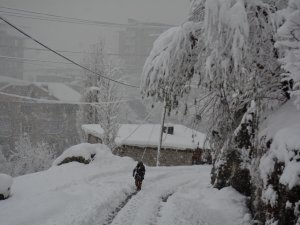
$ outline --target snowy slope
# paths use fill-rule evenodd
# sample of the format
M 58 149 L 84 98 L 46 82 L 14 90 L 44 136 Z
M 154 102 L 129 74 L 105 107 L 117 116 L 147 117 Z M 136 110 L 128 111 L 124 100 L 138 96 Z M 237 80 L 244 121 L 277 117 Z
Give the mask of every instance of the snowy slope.
M 7 225 L 88 225 L 99 224 L 142 225 L 150 224 L 173 225 L 179 224 L 186 225 L 190 224 L 233 225 L 247 224 L 246 220 L 245 198 L 240 195 L 232 189 L 228 188 L 219 191 L 209 187 L 209 173 L 211 168 L 207 166 L 173 167 L 146 168 L 145 180 L 141 191 L 136 193 L 133 185 L 132 170 L 136 163 L 128 158 L 121 158 L 113 155 L 99 145 L 94 145 L 98 152 L 102 152 L 91 164 L 85 165 L 74 162 L 60 166 L 55 166 L 46 171 L 22 176 L 15 178 L 12 190 L 12 196 L 7 200 L 0 202 L 0 225 Z M 91 148 L 92 144 L 80 145 L 82 149 Z

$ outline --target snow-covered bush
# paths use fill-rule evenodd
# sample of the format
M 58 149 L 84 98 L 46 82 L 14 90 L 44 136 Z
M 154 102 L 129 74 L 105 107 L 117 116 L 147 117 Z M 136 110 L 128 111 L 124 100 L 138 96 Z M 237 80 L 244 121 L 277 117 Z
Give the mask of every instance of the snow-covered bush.
M 60 156 L 53 162 L 52 166 L 57 166 L 61 165 L 65 163 L 73 162 L 77 162 L 85 164 L 88 164 L 92 162 L 95 163 L 99 163 L 99 161 L 102 165 L 106 164 L 109 165 L 112 161 L 116 163 L 116 160 L 121 160 L 124 162 L 128 161 L 129 162 L 133 162 L 133 160 L 128 157 L 123 157 L 121 158 L 112 154 L 111 151 L 106 145 L 102 144 L 95 144 L 84 143 L 72 146 L 64 151 L 61 156 Z M 80 159 L 79 161 L 76 159 Z
M 55 154 L 53 150 L 47 143 L 43 142 L 33 145 L 32 144 L 28 135 L 24 133 L 15 144 L 15 149 L 11 153 L 9 160 L 12 168 L 12 175 L 17 176 L 40 171 L 44 170 L 49 168 L 55 156 Z
M 291 94 L 297 97 L 295 102 L 300 108 L 300 0 L 290 0 L 287 8 L 281 11 L 285 21 L 282 25 L 278 30 L 278 40 L 275 45 L 281 50 L 283 54 L 283 58 L 280 60 L 286 72 L 282 74 L 284 81 L 289 82 L 293 82 Z
M 88 144 L 78 144 L 80 145 L 76 145 L 69 148 L 64 151 L 61 156 L 60 156 L 54 161 L 52 165 L 54 166 L 58 166 L 66 163 L 73 162 L 77 162 L 85 164 L 89 164 L 94 158 L 95 157 L 97 152 L 95 146 L 96 145 Z M 110 149 L 104 145 L 100 145 L 104 148 L 108 150 Z
M 3 200 L 9 197 L 11 189 L 12 184 L 13 182 L 13 178 L 11 176 L 4 174 L 0 174 L 0 200 Z
M 262 197 L 263 202 L 268 206 L 267 209 L 268 213 L 267 218 L 269 220 L 274 220 L 289 221 L 285 224 L 297 224 L 297 217 L 300 223 L 300 213 L 297 209 L 297 205 L 300 201 L 300 139 L 299 141 L 300 133 L 300 124 L 295 124 L 295 125 L 278 130 L 274 136 L 268 152 L 261 158 L 259 168 L 261 177 L 263 182 Z M 278 213 L 278 208 L 282 211 Z

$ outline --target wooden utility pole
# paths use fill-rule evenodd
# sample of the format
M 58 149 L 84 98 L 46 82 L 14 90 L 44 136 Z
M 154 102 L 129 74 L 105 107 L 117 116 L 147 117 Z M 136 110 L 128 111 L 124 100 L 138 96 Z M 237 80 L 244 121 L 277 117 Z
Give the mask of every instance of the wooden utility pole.
M 157 153 L 157 157 L 156 166 L 158 167 L 160 163 L 159 162 L 160 153 L 162 144 L 163 131 L 164 127 L 165 118 L 167 106 L 167 102 L 165 97 L 164 102 L 162 113 L 161 122 L 160 136 L 158 146 Z

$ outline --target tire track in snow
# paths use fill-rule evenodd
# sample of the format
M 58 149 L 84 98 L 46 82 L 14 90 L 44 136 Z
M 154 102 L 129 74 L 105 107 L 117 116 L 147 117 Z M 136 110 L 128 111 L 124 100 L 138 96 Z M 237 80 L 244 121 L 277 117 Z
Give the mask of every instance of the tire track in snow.
M 105 223 L 102 225 L 110 225 L 119 212 L 120 211 L 121 211 L 130 200 L 131 198 L 137 194 L 137 191 L 134 192 L 127 196 L 125 200 L 122 202 L 120 204 L 114 211 L 109 214 L 107 219 Z
M 178 173 L 166 173 L 157 175 L 151 179 L 147 180 L 147 182 L 144 189 L 136 195 L 129 199 L 123 207 L 118 210 L 118 213 L 115 214 L 110 224 L 117 225 L 136 225 L 145 224 L 154 225 L 158 223 L 158 218 L 161 217 L 160 213 L 163 206 L 179 187 L 184 186 L 191 181 L 191 177 L 185 176 L 188 174 L 182 174 L 178 177 Z
M 164 204 L 166 204 L 170 196 L 171 197 L 175 192 L 176 191 L 172 192 L 171 192 L 161 197 L 161 201 L 162 200 L 158 208 L 155 222 L 152 224 L 150 225 L 154 225 L 158 223 L 158 218 L 162 216 L 161 213 L 162 207 L 163 209 Z
M 118 214 L 129 202 L 134 196 L 138 194 L 138 191 L 134 191 L 136 192 L 133 192 L 126 197 L 124 201 L 123 201 L 110 213 L 108 215 L 106 221 L 101 225 L 108 225 L 112 224 L 114 220 Z M 168 174 L 165 172 L 158 175 L 153 178 L 147 179 L 148 181 L 149 182 L 161 180 L 165 178 Z

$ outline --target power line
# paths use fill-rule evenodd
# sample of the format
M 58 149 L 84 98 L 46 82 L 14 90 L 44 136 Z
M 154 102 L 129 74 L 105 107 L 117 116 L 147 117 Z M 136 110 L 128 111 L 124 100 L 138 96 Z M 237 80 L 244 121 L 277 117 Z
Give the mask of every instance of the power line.
M 5 9 L 11 11 L 0 11 L 7 14 L 9 14 L 12 16 L 23 17 L 32 19 L 36 19 L 54 21 L 72 23 L 86 24 L 93 25 L 113 26 L 122 27 L 135 27 L 140 25 L 138 24 L 126 24 L 110 22 L 93 20 L 83 19 L 79 18 L 62 16 L 58 15 L 33 11 L 8 7 L 0 7 L 0 8 Z M 143 26 L 148 27 L 162 27 L 169 28 L 175 26 L 173 25 L 154 23 L 141 23 Z M 17 11 L 18 12 L 13 12 L 13 11 Z M 24 13 L 19 13 L 22 12 Z
M 2 55 L 0 55 L 0 59 L 2 58 L 4 60 L 9 60 L 24 61 L 21 63 L 28 63 L 36 65 L 41 65 L 39 64 L 35 64 L 31 62 L 49 63 L 59 64 L 70 65 L 75 65 L 72 63 L 65 62 L 59 61 L 43 60 L 29 58 L 17 57 Z M 120 67 L 123 71 L 130 70 L 130 68 L 127 68 Z M 131 68 L 134 68 L 139 69 L 139 67 L 137 66 L 132 66 Z M 78 69 L 77 67 L 76 69 Z
M 20 47 L 5 45 L 0 45 L 0 48 L 4 48 L 21 49 L 37 51 L 44 51 L 49 52 L 49 50 L 40 48 L 28 47 Z M 114 53 L 111 52 L 107 53 L 103 53 L 106 55 L 126 56 L 140 56 L 145 57 L 149 55 L 143 54 L 128 54 L 122 53 L 124 54 L 118 53 Z M 94 55 L 97 53 L 89 52 L 76 51 L 62 50 L 57 50 L 57 52 L 66 53 L 83 54 L 87 54 Z
M 22 99 L 34 101 L 35 102 L 31 102 L 23 101 L 26 103 L 38 103 L 57 104 L 62 104 L 81 105 L 90 105 L 97 106 L 109 104 L 122 103 L 133 101 L 140 101 L 143 99 L 134 98 L 136 99 L 131 99 L 123 100 L 108 102 L 85 102 L 69 101 L 51 100 L 47 99 L 33 98 L 31 97 L 14 94 L 12 94 L 0 91 L 0 94 L 4 95 L 8 97 L 12 97 Z
M 7 56 L 1 55 L 0 54 L 0 58 L 5 59 L 12 60 L 27 61 L 39 62 L 48 63 L 63 64 L 74 65 L 71 63 L 56 61 L 45 60 L 33 59 L 18 57 Z
M 130 87 L 138 88 L 140 87 L 130 84 L 129 84 L 119 81 L 113 79 L 102 75 L 94 71 L 93 71 L 86 67 L 81 65 L 78 63 L 67 57 L 56 51 L 44 44 L 34 38 L 21 29 L 11 23 L 5 19 L 1 16 L 0 15 L 0 19 L 21 33 L 35 42 L 40 45 L 57 55 L 64 59 L 81 68 L 103 78 L 119 84 Z
M 53 18 L 47 18 L 39 17 L 28 15 L 23 15 L 19 13 L 14 13 L 2 11 L 0 11 L 2 15 L 11 16 L 19 18 L 31 19 L 38 20 L 46 21 L 57 22 L 69 23 L 74 24 L 91 25 L 97 25 L 110 27 L 114 26 L 116 27 L 120 27 L 119 25 L 115 25 L 103 23 L 98 23 L 75 21 L 71 21 Z

